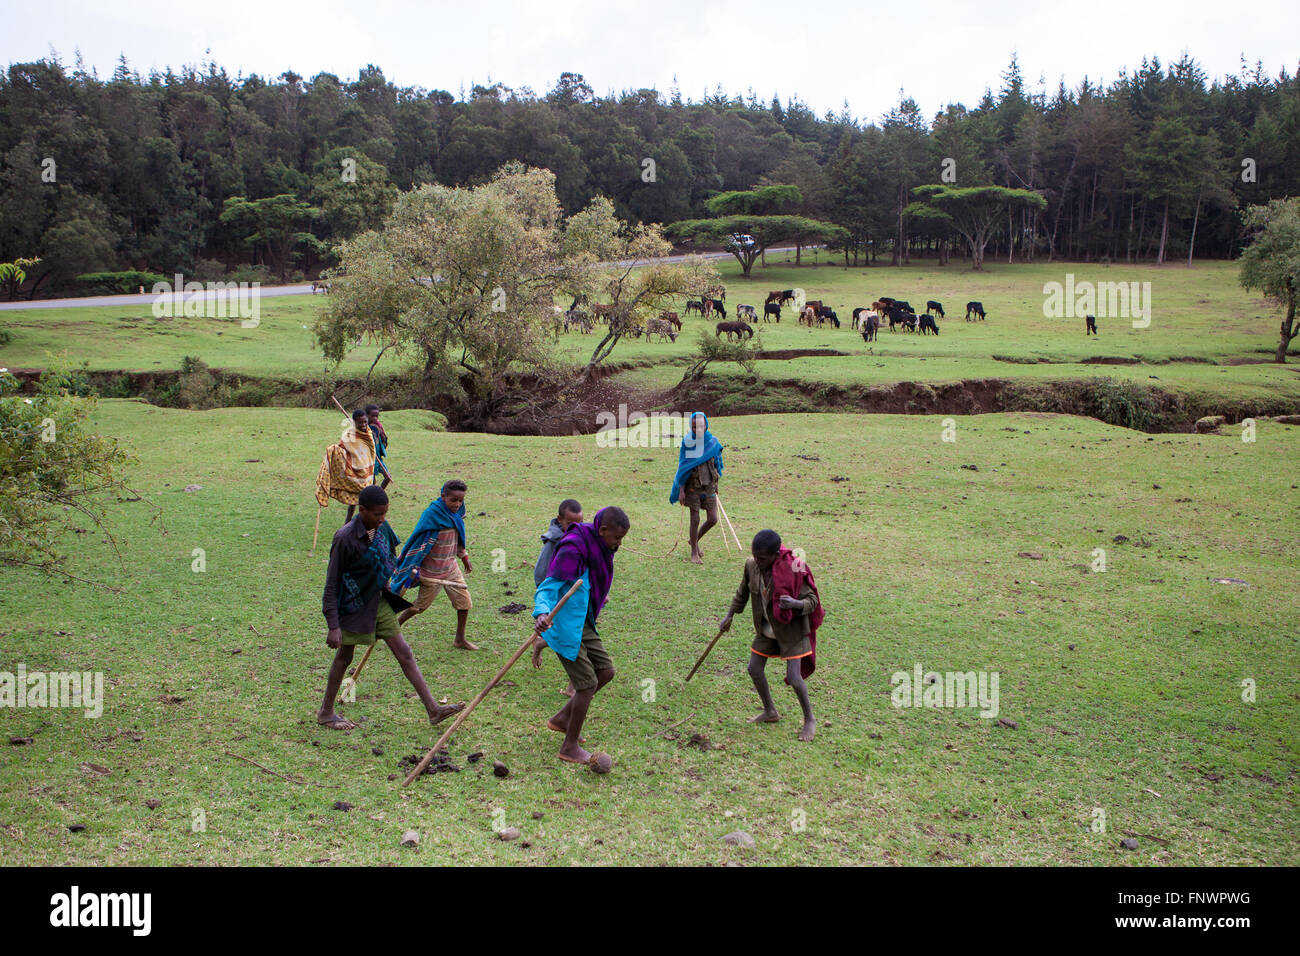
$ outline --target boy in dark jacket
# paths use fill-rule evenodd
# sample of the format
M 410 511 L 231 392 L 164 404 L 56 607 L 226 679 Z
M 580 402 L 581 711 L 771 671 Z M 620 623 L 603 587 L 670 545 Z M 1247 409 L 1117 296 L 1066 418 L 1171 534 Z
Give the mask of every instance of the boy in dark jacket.
M 749 722 L 775 722 L 779 719 L 765 675 L 767 659 L 778 658 L 786 664 L 786 681 L 795 692 L 803 712 L 804 722 L 798 737 L 802 741 L 812 741 L 816 728 L 805 678 L 811 675 L 815 666 L 816 633 L 824 615 L 816 585 L 806 564 L 782 543 L 776 531 L 762 530 L 752 541 L 752 557 L 746 560 L 741 581 L 726 615 L 718 625 L 721 632 L 729 631 L 734 615 L 751 603 L 755 634 L 747 670 L 763 703 L 763 711 Z
M 385 519 L 388 508 L 388 496 L 380 486 L 369 485 L 358 494 L 358 515 L 334 534 L 323 597 L 323 612 L 328 624 L 327 646 L 336 651 L 327 679 L 325 697 L 318 714 L 318 723 L 332 729 L 350 730 L 356 725 L 334 712 L 337 693 L 357 646 L 370 646 L 377 639 L 385 640 L 426 708 L 432 725 L 461 710 L 464 704 L 443 706 L 436 703 L 397 624 L 397 611 L 411 606 L 386 586 L 396 564 L 395 549 L 399 541 Z

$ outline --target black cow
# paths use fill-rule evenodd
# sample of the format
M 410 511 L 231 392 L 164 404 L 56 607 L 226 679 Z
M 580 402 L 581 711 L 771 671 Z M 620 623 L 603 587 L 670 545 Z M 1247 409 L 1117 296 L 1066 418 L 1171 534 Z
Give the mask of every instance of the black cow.
M 901 324 L 909 331 L 915 331 L 917 326 L 917 318 L 915 313 L 911 313 L 895 306 L 889 309 L 888 314 L 891 332 L 895 330 L 895 325 Z
M 770 316 L 775 316 L 778 325 L 781 317 L 781 311 L 780 304 L 775 302 L 770 302 L 765 304 L 764 313 L 764 321 L 768 321 Z
M 915 310 L 909 303 L 901 300 L 894 300 L 893 305 L 897 308 L 912 314 L 915 314 Z
M 1086 326 L 1085 337 L 1089 334 L 1097 335 L 1096 317 L 1092 315 L 1085 315 Z
M 928 331 L 932 331 L 937 336 L 939 333 L 939 329 L 936 323 L 933 315 L 927 313 L 919 316 L 920 329 L 923 335 Z
M 946 318 L 942 304 L 933 300 L 929 300 L 926 304 L 926 308 L 927 312 L 933 313 L 937 314 L 939 318 Z
M 982 320 L 987 317 L 981 302 L 975 301 L 967 302 L 966 309 L 966 321 L 972 321 L 972 315 Z
M 833 324 L 835 328 L 840 328 L 840 322 L 835 312 L 829 307 L 823 306 L 817 310 L 818 320 L 819 325 L 828 320 Z
M 751 321 L 757 321 L 756 313 L 753 306 L 741 304 L 737 306 L 737 320 L 747 319 Z
M 782 290 L 781 296 L 777 303 L 780 305 L 793 304 L 795 297 L 795 290 L 791 289 Z
M 684 313 L 688 315 L 693 310 L 698 311 L 702 317 L 704 314 L 704 302 L 693 300 L 688 298 L 684 311 Z

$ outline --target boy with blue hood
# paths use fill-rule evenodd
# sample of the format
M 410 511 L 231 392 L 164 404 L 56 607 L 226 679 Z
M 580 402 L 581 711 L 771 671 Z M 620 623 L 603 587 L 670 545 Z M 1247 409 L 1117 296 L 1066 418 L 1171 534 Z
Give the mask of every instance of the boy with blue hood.
M 468 650 L 479 649 L 465 637 L 468 614 L 472 606 L 472 599 L 456 559 L 463 563 L 465 572 L 472 572 L 472 565 L 468 554 L 464 522 L 467 485 L 462 479 L 451 479 L 443 485 L 437 498 L 424 511 L 398 559 L 397 569 L 392 578 L 392 591 L 400 596 L 406 588 L 419 584 L 419 593 L 414 605 L 403 611 L 397 620 L 400 625 L 428 608 L 440 590 L 445 589 L 452 606 L 457 612 L 457 629 L 453 647 Z
M 709 430 L 707 417 L 701 412 L 693 412 L 689 419 L 687 433 L 683 437 L 679 451 L 679 463 L 670 494 L 670 504 L 680 502 L 691 511 L 690 526 L 691 562 L 702 565 L 702 552 L 699 547 L 699 540 L 718 523 L 718 486 L 723 469 L 722 446 Z M 700 510 L 703 506 L 708 520 L 700 527 Z

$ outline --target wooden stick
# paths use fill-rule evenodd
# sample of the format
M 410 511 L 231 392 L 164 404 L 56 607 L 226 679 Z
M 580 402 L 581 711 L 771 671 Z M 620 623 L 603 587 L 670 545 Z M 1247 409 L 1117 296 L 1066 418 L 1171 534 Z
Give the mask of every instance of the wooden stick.
M 402 786 L 408 786 L 423 773 L 433 759 L 468 716 L 497 684 L 517 661 L 532 645 L 535 636 L 538 632 L 534 630 L 520 647 L 501 668 L 482 691 L 465 707 L 420 762 L 404 780 Z M 550 613 L 553 622 L 555 615 L 583 583 L 580 579 L 562 596 Z
M 686 678 L 686 682 L 690 681 L 723 633 L 720 629 L 718 634 L 711 640 L 692 668 Z
M 324 507 L 318 505 L 318 512 L 315 525 L 315 529 L 313 537 L 313 544 L 310 553 L 314 553 L 318 538 L 320 518 Z
M 646 739 L 652 739 L 655 737 L 660 737 L 670 732 L 695 716 L 697 712 L 692 712 L 688 716 L 670 725 L 662 730 L 648 736 Z
M 744 550 L 734 529 L 719 496 L 717 500 L 719 508 L 727 525 L 730 530 L 738 549 L 742 554 Z M 725 541 L 725 533 L 724 538 Z
M 351 683 L 352 688 L 355 688 L 360 674 L 374 648 L 380 642 L 377 640 L 369 645 L 365 654 L 348 679 Z M 348 681 L 344 681 L 345 686 Z M 341 691 L 345 689 L 344 686 Z

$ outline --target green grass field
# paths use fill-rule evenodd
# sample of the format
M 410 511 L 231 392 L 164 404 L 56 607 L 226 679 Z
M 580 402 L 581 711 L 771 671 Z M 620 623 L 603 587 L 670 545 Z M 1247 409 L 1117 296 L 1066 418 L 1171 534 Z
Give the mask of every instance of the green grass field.
M 766 350 L 818 348 L 850 353 L 845 357 L 817 357 L 761 362 L 759 372 L 766 379 L 845 385 L 1002 378 L 1040 381 L 1105 375 L 1132 379 L 1193 397 L 1217 396 L 1225 400 L 1282 400 L 1300 406 L 1300 362 L 1282 368 L 1268 363 L 1277 345 L 1278 309 L 1237 287 L 1235 262 L 1202 262 L 1191 270 L 1175 265 L 992 264 L 980 275 L 955 262 L 943 269 L 928 261 L 903 268 L 792 267 L 773 258 L 768 269 L 755 268 L 755 278 L 745 281 L 734 261 L 721 264 L 733 316 L 735 304 L 748 303 L 761 310 L 768 289 L 799 288 L 835 307 L 844 323 L 841 330 L 800 328 L 788 307 L 781 323 L 758 323 Z M 243 329 L 237 319 L 155 318 L 148 306 L 19 311 L 0 314 L 0 324 L 12 332 L 12 342 L 0 350 L 0 364 L 12 368 L 45 367 L 52 355 L 64 354 L 99 371 L 172 371 L 186 355 L 197 356 L 214 368 L 290 382 L 324 379 L 326 371 L 310 330 L 324 297 L 266 298 L 257 328 Z M 1151 326 L 1135 330 L 1130 319 L 1100 317 L 1100 336 L 1085 338 L 1082 318 L 1045 318 L 1043 286 L 1064 281 L 1068 272 L 1079 282 L 1150 282 Z M 626 385 L 663 388 L 678 382 L 700 329 L 712 334 L 713 324 L 691 316 L 676 344 L 630 340 L 619 344 L 610 361 L 640 365 L 617 380 Z M 906 299 L 919 308 L 930 298 L 942 302 L 949 312 L 938 337 L 884 331 L 872 346 L 849 328 L 852 309 L 882 295 Z M 332 375 L 339 378 L 363 378 L 376 356 L 376 346 L 358 346 Z M 585 364 L 598 336 L 560 335 L 557 349 L 562 360 Z M 985 322 L 964 322 L 965 301 L 981 300 L 991 317 Z M 402 361 L 390 355 L 380 361 L 377 372 L 399 372 Z M 1098 358 L 1137 361 L 1136 365 L 1093 364 Z M 728 368 L 712 372 L 726 378 Z
M 121 560 L 93 532 L 75 537 L 73 571 L 122 587 L 120 595 L 5 569 L 0 597 L 0 669 L 103 671 L 106 699 L 100 719 L 61 709 L 0 709 L 4 736 L 34 739 L 7 749 L 0 771 L 0 864 L 520 863 L 1223 864 L 1300 864 L 1296 559 L 1300 429 L 1263 420 L 1253 444 L 1238 436 L 1144 435 L 1081 418 L 1027 414 L 961 417 L 948 443 L 939 417 L 836 415 L 716 417 L 711 427 L 727 447 L 723 497 L 743 539 L 769 526 L 806 551 L 828 611 L 810 690 L 821 726 L 813 744 L 798 744 L 794 695 L 773 679 L 781 724 L 747 725 L 759 705 L 745 672 L 746 616 L 688 686 L 682 681 L 739 580 L 741 559 L 710 534 L 703 569 L 686 562 L 682 511 L 666 503 L 676 448 L 599 448 L 594 437 L 527 438 L 434 432 L 430 412 L 386 412 L 397 476 L 390 518 L 403 537 L 446 476 L 467 478 L 475 655 L 449 648 L 454 615 L 443 600 L 405 629 L 435 695 L 468 700 L 526 636 L 528 617 L 498 613 L 510 600 L 529 604 L 538 537 L 560 497 L 625 506 L 633 521 L 601 627 L 619 676 L 594 702 L 585 735 L 619 762 L 605 778 L 555 760 L 558 738 L 542 725 L 562 700 L 563 673 L 552 656 L 539 673 L 522 663 L 452 740 L 451 757 L 462 769 L 401 786 L 401 757 L 422 752 L 436 737 L 388 652 L 377 650 L 345 715 L 365 722 L 344 734 L 314 724 L 328 659 L 319 599 L 330 534 L 343 516 L 333 504 L 322 519 L 322 546 L 312 556 L 313 478 L 338 416 L 306 409 L 163 410 L 133 401 L 105 401 L 94 421 L 139 454 L 132 482 L 146 500 L 111 503 Z M 923 670 L 997 672 L 1001 725 L 971 709 L 894 708 L 890 675 Z M 742 828 L 758 841 L 753 851 L 724 846 L 720 837 Z M 522 829 L 521 841 L 498 841 L 493 822 Z M 398 845 L 405 829 L 421 832 L 418 849 Z M 239 754 L 297 782 L 271 775 L 227 754 Z M 510 765 L 509 778 L 492 776 L 493 759 Z M 1103 548 L 1107 571 L 1091 570 Z

